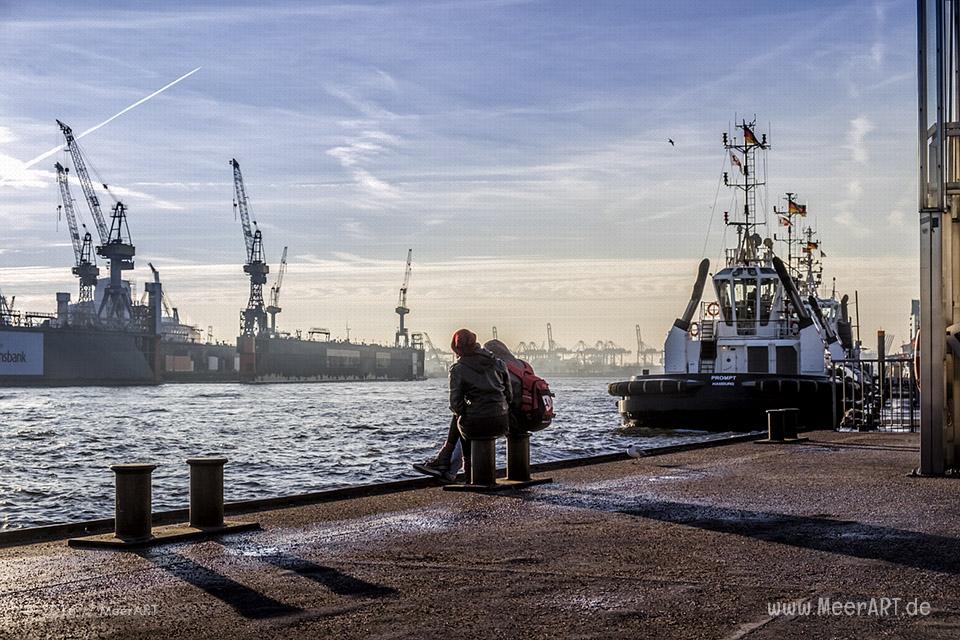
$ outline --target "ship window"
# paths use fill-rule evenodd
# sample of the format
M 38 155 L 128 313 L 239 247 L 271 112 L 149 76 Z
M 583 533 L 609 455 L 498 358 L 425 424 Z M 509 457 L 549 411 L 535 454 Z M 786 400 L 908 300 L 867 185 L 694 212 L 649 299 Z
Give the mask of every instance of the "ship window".
M 753 279 L 741 279 L 734 282 L 734 291 L 738 329 L 738 334 L 751 334 L 755 333 L 755 324 L 757 320 L 757 280 Z
M 761 283 L 760 300 L 760 321 L 762 325 L 767 325 L 769 321 L 773 305 L 776 289 L 777 280 L 773 279 L 763 279 Z
M 764 346 L 762 347 L 747 347 L 748 373 L 769 373 L 768 347 Z
M 721 313 L 728 326 L 732 326 L 732 316 L 731 309 L 732 305 L 731 300 L 731 282 L 727 280 L 720 280 L 717 287 L 718 295 L 718 299 L 721 309 Z

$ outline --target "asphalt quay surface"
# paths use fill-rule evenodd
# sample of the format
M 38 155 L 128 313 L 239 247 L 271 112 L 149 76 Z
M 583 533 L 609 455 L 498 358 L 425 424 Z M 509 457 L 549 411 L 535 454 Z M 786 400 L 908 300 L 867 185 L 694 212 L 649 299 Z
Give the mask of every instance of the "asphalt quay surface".
M 60 541 L 0 549 L 0 637 L 21 638 L 551 638 L 926 638 L 960 637 L 960 484 L 956 480 L 908 477 L 918 458 L 918 435 L 811 432 L 809 442 L 793 445 L 737 444 L 551 471 L 554 483 L 511 493 L 486 495 L 444 492 L 437 487 L 261 512 L 245 518 L 258 520 L 264 529 L 208 541 L 170 545 L 134 552 L 75 550 Z

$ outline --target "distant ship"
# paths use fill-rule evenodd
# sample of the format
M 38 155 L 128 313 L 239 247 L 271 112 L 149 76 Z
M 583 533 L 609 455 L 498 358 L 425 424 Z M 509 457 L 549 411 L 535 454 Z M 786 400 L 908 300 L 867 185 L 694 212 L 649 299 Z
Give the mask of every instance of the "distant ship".
M 739 123 L 740 134 L 722 136 L 738 179 L 725 175 L 725 182 L 742 194 L 742 214 L 732 219 L 725 213 L 725 223 L 737 233 L 737 247 L 726 250 L 726 265 L 711 276 L 716 300 L 705 304 L 702 298 L 711 263 L 702 259 L 688 306 L 669 331 L 664 346 L 664 374 L 638 375 L 609 385 L 608 393 L 619 398 L 617 405 L 625 425 L 636 427 L 681 428 L 716 431 L 746 431 L 766 427 L 766 409 L 794 407 L 800 410 L 801 425 L 810 428 L 831 427 L 837 417 L 834 396 L 839 384 L 831 372 L 831 362 L 857 358 L 859 346 L 854 344 L 845 300 L 817 296 L 818 280 L 814 272 L 814 252 L 820 246 L 809 236 L 802 242 L 806 257 L 790 265 L 773 254 L 774 241 L 757 234 L 756 189 L 764 184 L 757 177 L 757 153 L 768 150 L 766 136 L 755 137 L 755 123 Z M 788 194 L 788 210 L 778 217 L 785 227 L 806 210 Z M 793 242 L 792 233 L 788 245 L 788 256 Z

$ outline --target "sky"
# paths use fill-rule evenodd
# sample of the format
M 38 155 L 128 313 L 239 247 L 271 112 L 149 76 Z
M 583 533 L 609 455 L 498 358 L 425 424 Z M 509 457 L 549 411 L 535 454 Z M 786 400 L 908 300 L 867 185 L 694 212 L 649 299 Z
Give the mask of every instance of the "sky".
M 290 248 L 278 322 L 281 329 L 329 328 L 335 336 L 392 342 L 407 248 L 414 249 L 407 324 L 443 347 L 452 331 L 466 325 L 488 339 L 493 325 L 508 344 L 545 340 L 548 321 L 559 345 L 611 340 L 635 350 L 637 324 L 646 343 L 658 346 L 687 301 L 700 257 L 710 257 L 716 269 L 726 243 L 721 213 L 731 207 L 731 193 L 718 181 L 728 162 L 720 138 L 739 117 L 753 118 L 768 137 L 766 211 L 795 191 L 821 236 L 826 280 L 843 293 L 858 292 L 864 343 L 880 328 L 905 339 L 911 300 L 919 294 L 916 200 L 915 1 L 708 2 L 461 0 L 414 2 L 45 3 L 0 2 L 0 288 L 20 309 L 51 311 L 56 291 L 77 291 L 66 224 L 57 220 L 58 193 L 53 165 L 62 152 L 28 167 L 25 163 L 62 143 L 56 118 L 83 132 L 199 66 L 199 71 L 82 139 L 81 146 L 97 173 L 126 204 L 138 259 L 132 277 L 142 291 L 151 262 L 159 269 L 167 294 L 184 318 L 232 342 L 248 294 L 240 223 L 234 218 L 231 158 L 237 158 L 273 273 L 284 245 Z M 72 193 L 92 230 L 78 183 Z

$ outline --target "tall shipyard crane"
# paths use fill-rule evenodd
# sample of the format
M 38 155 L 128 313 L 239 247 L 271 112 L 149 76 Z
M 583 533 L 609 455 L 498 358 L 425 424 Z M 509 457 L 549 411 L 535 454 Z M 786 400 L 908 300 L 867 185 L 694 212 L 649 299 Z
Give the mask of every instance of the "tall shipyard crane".
M 398 304 L 395 311 L 399 316 L 399 328 L 395 337 L 395 346 L 400 348 L 402 340 L 402 347 L 409 347 L 409 334 L 408 330 L 405 326 L 405 315 L 410 311 L 407 305 L 407 293 L 411 272 L 412 249 L 409 249 L 406 261 L 404 280 L 399 293 Z
M 230 161 L 233 171 L 235 196 L 233 204 L 240 217 L 246 249 L 246 262 L 242 270 L 250 276 L 250 294 L 247 306 L 241 313 L 241 331 L 244 336 L 268 335 L 267 315 L 264 306 L 262 287 L 266 283 L 269 268 L 264 259 L 262 235 L 255 222 L 251 223 L 249 211 L 249 205 L 239 164 L 234 158 Z
M 81 184 L 89 208 L 102 243 L 96 247 L 96 253 L 109 261 L 109 269 L 110 279 L 96 313 L 100 319 L 111 324 L 124 325 L 133 315 L 129 289 L 124 286 L 121 272 L 134 269 L 135 247 L 132 243 L 126 217 L 126 206 L 120 201 L 116 201 L 112 209 L 110 226 L 108 229 L 101 210 L 100 203 L 92 184 L 83 155 L 70 127 L 61 121 L 56 120 L 66 140 L 67 148 L 73 162 L 74 170 Z M 104 189 L 109 192 L 107 185 L 103 184 Z
M 276 280 L 270 291 L 270 305 L 265 309 L 270 317 L 270 331 L 272 335 L 276 335 L 276 314 L 282 311 L 279 302 L 280 293 L 283 279 L 287 265 L 287 257 L 288 247 L 284 246 Z
M 70 271 L 79 278 L 79 297 L 78 302 L 84 310 L 90 307 L 94 299 L 93 293 L 99 274 L 99 269 L 94 261 L 92 253 L 92 236 L 83 224 L 84 234 L 82 240 L 79 234 L 78 222 L 73 199 L 69 187 L 68 177 L 69 169 L 58 162 L 55 165 L 62 204 L 58 208 L 62 210 L 67 220 L 75 258 L 75 265 Z

